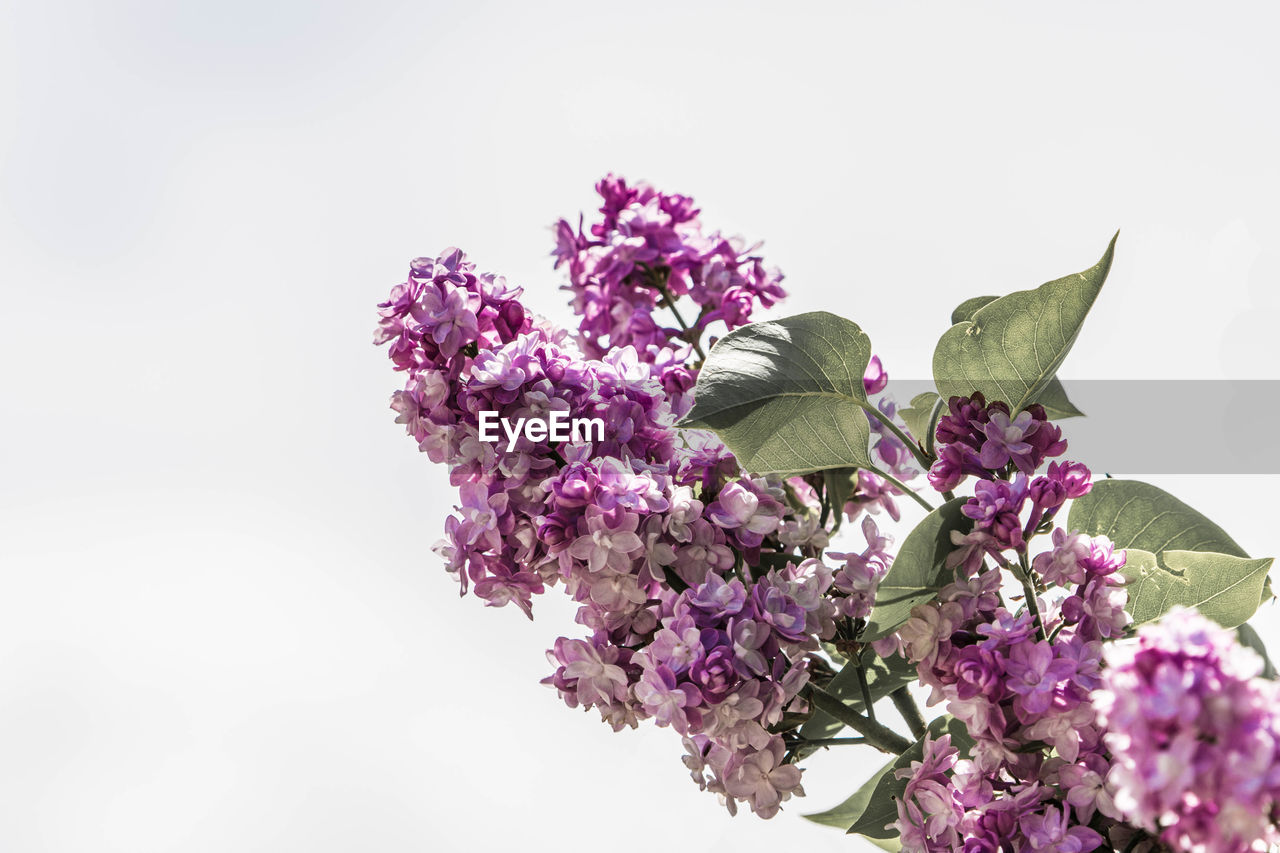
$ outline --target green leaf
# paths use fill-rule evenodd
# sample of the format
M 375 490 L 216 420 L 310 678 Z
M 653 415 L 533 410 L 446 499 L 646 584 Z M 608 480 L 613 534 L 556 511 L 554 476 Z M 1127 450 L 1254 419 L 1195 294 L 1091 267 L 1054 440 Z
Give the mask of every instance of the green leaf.
M 1272 559 L 1251 559 L 1220 553 L 1178 550 L 1166 550 L 1159 555 L 1136 548 L 1128 548 L 1126 565 L 1121 570 L 1127 581 L 1128 602 L 1126 608 L 1137 624 L 1158 619 L 1175 606 L 1192 607 L 1225 627 L 1234 628 L 1246 622 L 1258 609 L 1263 587 Z
M 804 816 L 809 820 L 863 835 L 870 839 L 894 839 L 897 832 L 884 828 L 898 819 L 896 800 L 902 796 L 908 780 L 896 778 L 894 773 L 897 769 L 909 767 L 913 761 L 923 761 L 924 738 L 917 741 L 900 756 L 885 765 L 844 802 L 825 812 Z M 927 735 L 935 740 L 950 733 L 952 745 L 959 749 L 962 757 L 966 757 L 973 742 L 962 723 L 948 714 L 931 721 Z
M 695 407 L 679 426 L 714 430 L 747 470 L 757 473 L 798 474 L 830 468 L 871 466 L 869 448 L 870 428 L 863 409 L 870 409 L 862 379 L 871 354 L 870 341 L 857 325 L 827 312 L 813 312 L 776 321 L 751 324 L 730 332 L 712 348 L 695 384 Z
M 1256 631 L 1248 623 L 1237 626 L 1237 636 L 1240 643 L 1252 649 L 1259 654 L 1263 661 L 1264 665 L 1262 673 L 1262 677 L 1269 679 L 1276 679 L 1277 672 L 1268 654 L 1264 643 Z
M 1068 527 L 1094 536 L 1105 535 L 1119 548 L 1135 548 L 1159 554 L 1169 549 L 1208 551 L 1242 557 L 1249 555 L 1219 526 L 1169 493 L 1147 483 L 1117 479 L 1104 479 L 1094 483 L 1088 494 L 1073 501 L 1068 520 Z
M 913 397 L 909 407 L 900 410 L 899 414 L 905 422 L 912 437 L 923 443 L 927 441 L 930 423 L 935 406 L 940 400 L 939 394 L 929 391 Z
M 876 601 L 861 640 L 870 642 L 892 634 L 910 617 L 910 611 L 917 605 L 931 600 L 944 584 L 944 561 L 954 548 L 949 535 L 955 530 L 966 533 L 973 523 L 960 512 L 968 498 L 960 497 L 949 501 L 927 515 L 906 537 L 888 572 L 877 587 Z
M 1047 283 L 1035 289 L 1015 292 L 970 309 L 977 300 L 969 300 L 957 309 L 973 310 L 972 316 L 953 325 L 940 339 L 933 356 L 933 373 L 938 391 L 944 399 L 981 392 L 990 400 L 1002 400 L 1016 411 L 1036 401 L 1050 383 L 1070 349 L 1109 272 L 1116 240 L 1114 236 L 1100 262 L 1086 271 Z
M 1039 395 L 1036 401 L 1044 407 L 1048 416 L 1052 419 L 1057 420 L 1085 415 L 1071 403 L 1060 380 L 1055 375 Z M 951 321 L 953 325 L 972 320 L 974 315 L 979 309 L 996 300 L 997 296 L 981 296 L 971 298 L 962 303 L 952 312 Z
M 872 702 L 877 702 L 886 697 L 895 690 L 918 680 L 917 668 L 903 657 L 895 655 L 886 660 L 875 654 L 869 647 L 861 654 Z M 859 713 L 865 713 L 865 705 L 858 680 L 856 667 L 846 664 L 823 689 L 828 693 L 840 699 Z M 834 737 L 844 728 L 844 724 L 822 711 L 816 709 L 813 715 L 800 729 L 800 735 L 812 739 Z
M 895 763 L 889 762 L 874 775 L 850 797 L 838 805 L 824 812 L 804 815 L 805 818 L 813 822 L 847 831 L 852 827 L 867 810 L 873 797 L 888 774 L 891 778 Z

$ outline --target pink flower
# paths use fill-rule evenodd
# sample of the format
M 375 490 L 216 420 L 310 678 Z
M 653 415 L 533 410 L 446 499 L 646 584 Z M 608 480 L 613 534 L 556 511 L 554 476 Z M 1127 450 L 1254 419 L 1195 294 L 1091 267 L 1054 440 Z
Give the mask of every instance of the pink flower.
M 578 537 L 569 548 L 569 554 L 577 559 L 586 561 L 590 571 L 595 572 L 607 567 L 620 572 L 627 571 L 630 567 L 632 556 L 643 547 L 643 542 L 636 533 L 639 518 L 635 513 L 623 512 L 618 514 L 612 526 L 610 516 L 594 507 L 589 507 L 586 519 L 588 532 Z
M 951 737 L 948 733 L 937 738 L 926 733 L 922 759 L 895 771 L 895 777 L 908 780 L 898 805 L 898 819 L 895 824 L 899 831 L 904 850 L 923 851 L 948 851 L 958 848 L 961 839 L 958 830 L 964 811 L 957 798 L 958 792 L 949 775 L 956 764 L 958 752 L 951 744 Z
M 1056 657 L 1052 646 L 1046 641 L 1034 643 L 1021 643 L 1012 648 L 1006 667 L 1009 677 L 1008 688 L 1020 696 L 1020 705 L 1026 714 L 1042 714 L 1049 708 L 1057 684 L 1073 675 L 1074 667 L 1071 661 Z
M 955 603 L 948 603 L 940 606 L 928 605 L 919 605 L 912 609 L 910 618 L 897 632 L 902 641 L 908 657 L 912 661 L 931 661 L 937 652 L 939 643 L 950 638 L 956 626 L 957 621 L 963 618 L 963 608 Z
M 636 697 L 659 726 L 671 726 L 681 734 L 688 734 L 692 715 L 694 724 L 700 723 L 697 707 L 703 700 L 697 687 L 690 683 L 677 683 L 677 677 L 668 666 L 660 665 L 646 669 L 635 689 Z
M 625 696 L 627 679 L 623 669 L 616 664 L 618 649 L 608 646 L 601 648 L 582 640 L 562 638 L 557 639 L 553 650 L 547 653 L 552 663 L 560 665 L 556 674 L 566 681 L 573 682 L 571 689 L 576 700 L 586 705 L 606 705 Z
M 994 470 L 1003 468 L 1011 459 L 1017 463 L 1020 471 L 1029 475 L 1034 469 L 1028 458 L 1033 447 L 1023 439 L 1040 427 L 1029 411 L 1023 411 L 1012 420 L 1005 411 L 991 411 L 989 422 L 984 426 L 985 441 L 980 450 L 980 459 L 984 467 Z
M 796 766 L 783 763 L 784 747 L 781 737 L 774 736 L 764 748 L 732 759 L 724 780 L 725 790 L 729 795 L 748 802 L 754 812 L 763 817 L 770 817 L 777 813 L 781 804 L 794 794 L 803 795 L 801 784 L 801 771 Z
M 1066 802 L 1073 807 L 1079 820 L 1084 823 L 1088 823 L 1097 811 L 1109 817 L 1116 818 L 1120 817 L 1102 774 L 1083 763 L 1067 765 L 1059 769 L 1059 785 L 1067 791 Z M 1105 762 L 1101 762 L 1103 765 L 1105 773 Z
M 1076 825 L 1071 827 L 1067 811 L 1049 805 L 1041 812 L 1024 814 L 1019 825 L 1025 834 L 1029 850 L 1039 853 L 1087 853 L 1099 847 L 1103 841 L 1102 836 L 1086 826 Z
M 1033 567 L 1046 582 L 1063 586 L 1082 583 L 1085 578 L 1085 568 L 1084 563 L 1090 556 L 1092 539 L 1084 534 L 1075 532 L 1069 533 L 1061 528 L 1055 528 L 1052 534 L 1053 550 L 1036 555 L 1033 561 Z
M 686 616 L 668 620 L 668 624 L 657 632 L 644 653 L 647 659 L 666 665 L 678 674 L 683 672 L 703 654 L 700 629 L 695 625 L 690 617 Z
M 478 332 L 477 316 L 469 309 L 466 291 L 445 284 L 440 286 L 430 285 L 424 287 L 418 303 L 410 309 L 412 316 L 430 332 L 432 339 L 447 358 L 455 355 L 463 345 L 474 340 Z
M 474 545 L 482 540 L 485 546 L 496 551 L 501 549 L 502 543 L 501 533 L 499 529 L 500 520 L 506 516 L 509 497 L 504 491 L 491 495 L 486 485 L 475 483 L 465 483 L 459 488 L 464 504 L 459 508 L 463 519 L 470 524 L 469 533 L 465 540 L 467 545 Z
M 740 668 L 744 677 L 752 675 L 762 675 L 768 672 L 768 664 L 761 650 L 770 639 L 771 633 L 768 624 L 750 619 L 731 619 L 728 624 L 732 646 Z
M 768 533 L 776 529 L 778 520 L 774 515 L 767 515 L 760 513 L 761 500 L 757 494 L 743 486 L 741 482 L 733 482 L 726 485 L 721 491 L 717 499 L 709 508 L 708 517 L 713 523 L 725 528 L 745 528 L 754 533 Z
M 1275 681 L 1258 679 L 1262 659 L 1236 642 L 1234 635 L 1192 610 L 1179 607 L 1139 629 L 1137 643 L 1117 642 L 1106 646 L 1102 685 L 1092 696 L 1114 762 L 1106 781 L 1114 790 L 1114 805 L 1130 823 L 1147 829 L 1172 849 L 1198 850 L 1207 853 L 1234 853 L 1280 843 L 1274 817 L 1280 810 L 1280 688 Z

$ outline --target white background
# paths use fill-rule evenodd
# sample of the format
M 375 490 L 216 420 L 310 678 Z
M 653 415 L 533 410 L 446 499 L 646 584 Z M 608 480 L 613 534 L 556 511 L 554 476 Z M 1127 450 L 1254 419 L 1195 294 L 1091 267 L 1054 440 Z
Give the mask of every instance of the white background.
M 1116 227 L 1123 228 L 1111 279 L 1062 374 L 1068 378 L 1276 378 L 1280 269 L 1276 14 L 1267 4 L 831 4 L 581 3 L 356 4 L 219 1 L 0 4 L 0 258 L 0 849 L 7 851 L 332 851 L 861 849 L 857 842 L 795 816 L 842 800 L 880 761 L 875 753 L 830 753 L 809 762 L 808 796 L 772 821 L 729 817 L 687 780 L 673 733 L 648 727 L 616 736 L 539 685 L 550 641 L 577 628 L 556 596 L 538 602 L 539 621 L 463 599 L 429 550 L 453 501 L 444 472 L 416 452 L 386 406 L 398 378 L 369 341 L 378 303 L 415 257 L 460 244 L 482 265 L 525 285 L 534 306 L 566 318 L 549 257 L 551 221 L 594 207 L 593 182 L 610 169 L 697 197 L 710 224 L 766 241 L 767 257 L 788 272 L 789 313 L 825 307 L 861 322 L 893 374 L 921 378 L 951 307 L 963 297 L 1026 287 L 1093 264 Z M 1221 522 L 1252 554 L 1278 553 L 1273 478 L 1163 478 L 1158 481 Z M 1176 403 L 1116 430 L 1160 430 L 1162 421 L 1199 417 L 1191 403 Z M 1275 610 L 1260 613 L 1262 632 L 1280 646 Z M 1273 436 L 1258 436 L 1258 454 L 1275 453 Z

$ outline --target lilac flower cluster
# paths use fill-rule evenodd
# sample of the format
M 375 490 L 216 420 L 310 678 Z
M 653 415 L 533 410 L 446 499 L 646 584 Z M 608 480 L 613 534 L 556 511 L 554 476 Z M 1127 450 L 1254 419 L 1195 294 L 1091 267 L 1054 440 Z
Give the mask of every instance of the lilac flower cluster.
M 407 383 L 391 400 L 399 422 L 433 461 L 447 464 L 461 501 L 436 549 L 461 585 L 495 607 L 513 603 L 531 617 L 533 595 L 558 585 L 579 604 L 577 619 L 590 633 L 586 638 L 560 638 L 548 654 L 556 670 L 547 680 L 571 707 L 595 708 L 615 730 L 649 718 L 684 735 L 698 784 L 720 795 L 732 812 L 740 801 L 767 818 L 802 787 L 776 727 L 786 709 L 804 710 L 798 694 L 809 678 L 807 655 L 833 634 L 838 600 L 859 602 L 845 612 L 865 612 L 889 558 L 872 523 L 871 547 L 835 577 L 817 558 L 828 542 L 817 493 L 804 479 L 752 478 L 740 469 L 734 457 L 710 434 L 678 434 L 673 427 L 697 368 L 654 356 L 654 347 L 668 354 L 683 351 L 665 332 L 650 338 L 644 356 L 632 345 L 614 347 L 596 359 L 585 358 L 572 338 L 529 313 L 502 278 L 481 273 L 456 249 L 412 262 L 408 277 L 381 306 L 376 343 L 385 344 Z M 508 420 L 545 418 L 553 411 L 601 419 L 610 426 L 603 438 L 535 441 L 523 433 L 511 443 L 482 441 L 479 426 L 482 411 Z M 712 293 L 701 274 L 686 264 L 674 292 Z M 660 197 L 613 183 L 609 192 L 627 194 L 642 207 Z M 759 576 L 746 572 L 768 554 L 792 556 Z M 662 195 L 676 221 L 689 224 L 688 208 Z M 696 227 L 680 231 L 692 247 Z M 611 215 L 626 220 L 629 201 Z M 781 296 L 775 282 L 764 298 Z
M 381 340 L 392 342 L 392 357 L 408 374 L 407 387 L 393 396 L 393 405 L 409 432 L 434 459 L 446 463 L 463 499 L 458 514 L 449 519 L 441 552 L 465 589 L 471 584 L 491 604 L 515 603 L 528 613 L 532 594 L 560 581 L 592 612 L 583 621 L 622 632 L 656 590 L 665 567 L 684 568 L 695 576 L 712 563 L 728 569 L 733 559 L 726 543 L 744 538 L 756 545 L 782 521 L 783 509 L 760 482 L 733 482 L 704 514 L 704 502 L 694 498 L 689 483 L 734 466 L 724 447 L 705 447 L 701 453 L 676 453 L 673 414 L 662 387 L 630 348 L 615 350 L 601 360 L 584 360 L 563 334 L 527 317 L 511 290 L 497 290 L 492 276 L 478 276 L 460 253 L 449 252 L 436 261 L 416 261 L 409 279 L 385 305 Z M 486 410 L 509 420 L 542 417 L 556 410 L 605 420 L 612 428 L 601 440 L 535 441 L 521 434 L 512 446 L 480 440 L 477 416 Z M 476 317 L 488 311 L 490 294 L 499 294 L 507 313 L 523 321 L 510 328 L 481 329 Z M 459 306 L 441 318 L 422 307 L 437 304 Z
M 930 704 L 945 701 L 948 712 L 964 723 L 973 739 L 969 759 L 958 762 L 950 786 L 926 798 L 903 797 L 899 822 L 906 850 L 960 850 L 957 839 L 966 839 L 965 851 L 996 851 L 1010 834 L 1053 839 L 1030 850 L 1084 851 L 1094 849 L 1103 840 L 1089 825 L 1096 813 L 1112 820 L 1118 816 L 1102 783 L 1109 765 L 1088 697 L 1099 684 L 1102 656 L 1102 632 L 1039 602 L 1040 623 L 1057 635 L 1052 643 L 1040 636 L 1038 621 L 1028 608 L 1013 612 L 1001 603 L 1000 572 L 992 567 L 969 578 L 962 577 L 942 591 L 939 603 L 918 607 L 899 633 L 909 658 L 917 662 L 921 681 L 931 689 Z M 1110 577 L 1119 562 L 1103 542 L 1096 542 L 1086 570 L 1100 578 Z M 1123 609 L 1112 618 L 1112 628 L 1124 623 Z
M 970 397 L 953 397 L 948 402 L 948 412 L 940 418 L 936 429 L 937 459 L 927 475 L 932 486 L 940 492 L 953 490 L 969 475 L 987 479 L 994 479 L 1015 469 L 1026 476 L 1037 470 L 1046 458 L 1061 455 L 1067 448 L 1059 427 L 1049 422 L 1042 406 L 1036 404 L 1012 417 L 1008 406 L 999 400 L 988 404 L 980 393 Z
M 786 749 L 782 737 L 769 732 L 809 678 L 804 655 L 818 648 L 817 638 L 833 634 L 831 601 L 825 597 L 832 575 L 816 560 L 806 560 L 769 573 L 747 588 L 737 577 L 726 581 L 712 573 L 704 583 L 674 597 L 652 643 L 634 657 L 644 671 L 634 693 L 643 710 L 661 725 L 670 725 L 685 736 L 686 763 L 699 787 L 721 795 L 732 813 L 741 800 L 760 816 L 771 817 L 791 794 L 802 794 L 799 769 L 782 761 Z
M 628 640 L 620 643 L 603 627 L 590 640 L 560 639 L 548 656 L 557 669 L 545 682 L 555 687 L 570 706 L 595 707 L 616 730 L 649 718 L 682 734 L 688 753 L 685 760 L 701 788 L 719 794 L 732 813 L 741 800 L 760 816 L 771 817 L 792 794 L 802 794 L 799 769 L 782 761 L 785 751 L 784 738 L 772 732 L 809 678 L 806 655 L 834 633 L 835 606 L 827 594 L 833 580 L 830 572 L 816 559 L 797 560 L 747 583 L 729 572 L 705 571 L 704 579 L 679 592 L 662 586 L 640 616 L 631 617 Z
M 928 472 L 928 481 L 939 492 L 949 492 L 970 476 L 976 477 L 975 496 L 962 510 L 975 523 L 951 562 L 972 573 L 985 556 L 1011 550 L 1024 554 L 1027 541 L 1039 531 L 1048 527 L 1066 500 L 1086 495 L 1090 486 L 1090 471 L 1080 463 L 1050 463 L 1045 474 L 1029 479 L 1048 459 L 1062 454 L 1067 449 L 1059 428 L 1048 420 L 1042 406 L 1034 405 L 1010 419 L 1008 406 L 998 401 L 987 404 L 980 393 L 968 398 L 954 397 L 948 401 L 948 413 L 940 418 L 936 430 L 937 458 Z
M 1045 531 L 1066 500 L 1087 494 L 1092 484 L 1088 468 L 1077 463 L 1050 463 L 1043 474 L 1035 475 L 1046 458 L 1066 451 L 1059 430 L 1034 409 L 1011 419 L 1005 406 L 975 399 L 953 398 L 938 427 L 939 459 L 929 474 L 936 487 L 954 488 L 962 476 L 977 476 L 975 494 L 961 509 L 974 526 L 968 533 L 952 532 L 955 549 L 946 562 L 957 573 L 935 602 L 915 608 L 896 638 L 931 692 L 929 704 L 943 702 L 973 738 L 968 759 L 954 760 L 942 739 L 928 746 L 924 764 L 912 773 L 899 807 L 898 825 L 905 851 L 998 851 L 1010 837 L 1026 839 L 1021 849 L 1081 853 L 1097 848 L 1105 840 L 1095 827 L 1111 825 L 1120 817 L 1105 781 L 1111 764 L 1089 697 L 1102 681 L 1103 641 L 1121 634 L 1129 621 L 1122 578 L 1116 573 L 1126 557 L 1105 539 L 1053 528 L 1050 549 L 1029 558 L 1029 542 Z M 1005 604 L 1002 569 L 1023 580 L 1023 607 L 1014 610 Z
M 584 231 L 581 220 L 576 229 L 563 219 L 556 225 L 556 265 L 567 265 L 574 310 L 580 317 L 581 346 L 585 354 L 596 359 L 612 348 L 632 345 L 645 361 L 682 363 L 691 341 L 717 320 L 730 330 L 746 324 L 757 306 L 768 308 L 785 297 L 781 273 L 764 265 L 754 246 L 704 230 L 692 197 L 663 193 L 644 183 L 630 185 L 622 178 L 610 175 L 595 187 L 602 198 L 601 218 Z M 688 333 L 662 325 L 655 312 L 662 300 L 687 298 L 699 309 Z
M 1237 643 L 1233 634 L 1191 610 L 1174 608 L 1158 622 L 1142 626 L 1136 642 L 1108 645 L 1100 687 L 1093 696 L 1113 762 L 1107 781 L 1116 790 L 1115 805 L 1128 821 L 1156 836 L 1172 849 L 1224 853 L 1241 853 L 1280 843 L 1276 825 L 1280 818 L 1280 684 L 1257 678 L 1263 666 L 1260 657 Z

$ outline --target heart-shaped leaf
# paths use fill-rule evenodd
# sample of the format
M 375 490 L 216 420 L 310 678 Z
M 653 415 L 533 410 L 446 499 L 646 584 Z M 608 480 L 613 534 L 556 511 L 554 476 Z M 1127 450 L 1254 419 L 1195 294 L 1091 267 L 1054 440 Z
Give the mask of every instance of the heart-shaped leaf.
M 1221 527 L 1174 496 L 1155 486 L 1143 482 L 1118 479 L 1105 479 L 1094 483 L 1089 494 L 1073 501 L 1068 518 L 1068 527 L 1092 535 L 1105 535 L 1121 548 L 1141 549 L 1159 555 L 1170 549 L 1212 552 L 1243 558 L 1249 556 Z M 1271 578 L 1264 577 L 1260 600 L 1271 597 Z
M 1041 392 L 1035 401 L 1044 407 L 1049 418 L 1056 420 L 1084 415 L 1068 398 L 1061 381 L 1055 375 Z M 975 313 L 981 308 L 999 299 L 995 296 L 981 296 L 971 298 L 962 303 L 952 312 L 951 321 L 953 325 L 972 320 Z
M 972 311 L 971 316 L 954 324 L 940 339 L 933 356 L 933 373 L 938 391 L 944 399 L 981 392 L 990 400 L 1002 400 L 1017 410 L 1037 401 L 1050 384 L 1070 349 L 1110 270 L 1115 244 L 1114 237 L 1100 261 L 1086 271 L 1047 283 L 1033 290 L 1018 291 L 986 302 L 987 296 L 968 300 L 956 309 L 955 317 Z
M 680 427 L 713 429 L 746 469 L 755 473 L 798 474 L 830 468 L 871 466 L 869 450 L 870 427 L 864 410 L 870 409 L 862 379 L 871 355 L 870 341 L 857 325 L 827 312 L 812 312 L 776 321 L 756 323 L 731 331 L 714 346 L 701 370 L 694 391 L 695 405 Z

